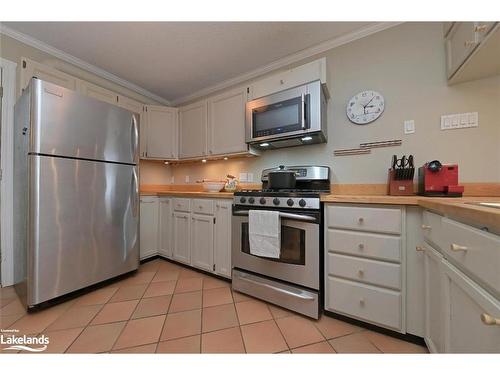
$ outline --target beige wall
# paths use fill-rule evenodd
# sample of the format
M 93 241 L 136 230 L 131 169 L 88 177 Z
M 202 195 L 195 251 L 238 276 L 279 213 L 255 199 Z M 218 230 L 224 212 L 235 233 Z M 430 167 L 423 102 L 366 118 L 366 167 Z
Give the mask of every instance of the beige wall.
M 260 158 L 179 165 L 154 167 L 148 162 L 141 162 L 143 183 L 169 183 L 173 174 L 175 183 L 184 183 L 185 176 L 189 175 L 191 181 L 204 178 L 222 178 L 228 173 L 237 175 L 241 172 L 252 172 L 256 182 L 262 169 L 282 164 L 318 164 L 331 166 L 333 183 L 385 183 L 392 154 L 413 154 L 418 166 L 431 159 L 438 159 L 446 163 L 458 163 L 460 167 L 460 179 L 464 182 L 500 182 L 500 76 L 451 86 L 446 83 L 442 28 L 440 23 L 407 23 L 331 50 L 314 58 L 326 56 L 328 67 L 328 85 L 331 95 L 328 105 L 328 133 L 329 139 L 327 144 L 298 147 L 265 152 Z M 352 125 L 345 116 L 345 105 L 352 95 L 366 89 L 373 89 L 381 92 L 386 98 L 386 111 L 376 122 L 363 126 Z M 440 131 L 440 115 L 464 112 L 479 111 L 479 128 L 445 131 Z M 333 149 L 357 147 L 361 142 L 379 141 L 389 139 L 403 139 L 403 146 L 373 150 L 369 155 L 333 157 Z M 404 135 L 402 122 L 407 119 L 415 120 L 416 134 Z
M 22 57 L 28 58 L 59 70 L 83 80 L 90 82 L 138 101 L 142 103 L 151 104 L 159 104 L 153 100 L 124 87 L 84 70 L 46 53 L 16 40 L 3 34 L 0 34 L 0 56 L 18 64 L 17 69 L 17 77 L 16 81 L 18 85 L 20 81 L 20 62 Z

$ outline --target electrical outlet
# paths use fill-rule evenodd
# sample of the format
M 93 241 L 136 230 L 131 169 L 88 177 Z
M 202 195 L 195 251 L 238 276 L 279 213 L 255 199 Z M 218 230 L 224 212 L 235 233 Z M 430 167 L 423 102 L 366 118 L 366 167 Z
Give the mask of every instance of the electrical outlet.
M 445 115 L 441 116 L 441 130 L 447 130 L 464 128 L 479 127 L 478 118 L 478 112 L 471 112 L 469 113 L 465 113 Z
M 191 176 L 187 175 L 185 177 L 185 183 L 189 183 L 190 181 L 190 177 Z
M 244 172 L 240 172 L 239 179 L 240 182 L 247 182 L 248 176 L 248 174 Z
M 415 124 L 414 120 L 405 120 L 404 123 L 404 133 L 406 134 L 410 134 L 415 133 Z
M 172 175 L 170 179 L 170 183 L 173 184 L 175 183 L 175 177 Z

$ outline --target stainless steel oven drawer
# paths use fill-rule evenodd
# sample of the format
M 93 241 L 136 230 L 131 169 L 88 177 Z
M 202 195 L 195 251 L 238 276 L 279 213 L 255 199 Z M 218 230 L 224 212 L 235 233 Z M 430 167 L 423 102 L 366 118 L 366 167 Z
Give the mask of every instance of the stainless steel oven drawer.
M 286 283 L 280 282 L 233 268 L 232 279 L 232 289 L 280 306 L 307 316 L 315 319 L 319 319 L 319 297 L 318 293 L 291 285 Z

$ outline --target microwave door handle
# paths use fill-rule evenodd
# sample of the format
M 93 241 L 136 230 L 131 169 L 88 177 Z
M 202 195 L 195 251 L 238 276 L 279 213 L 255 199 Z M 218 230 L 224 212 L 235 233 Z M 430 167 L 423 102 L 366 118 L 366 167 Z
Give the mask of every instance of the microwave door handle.
M 315 221 L 316 219 L 315 217 L 306 215 L 287 213 L 280 212 L 279 216 L 281 217 L 279 218 L 300 220 L 309 221 Z M 233 213 L 237 215 L 248 216 L 249 211 L 247 210 L 238 210 Z
M 305 94 L 301 94 L 301 106 L 302 114 L 301 125 L 302 129 L 305 129 L 306 127 L 306 120 L 305 115 L 306 117 L 305 109 L 306 111 L 305 104 Z

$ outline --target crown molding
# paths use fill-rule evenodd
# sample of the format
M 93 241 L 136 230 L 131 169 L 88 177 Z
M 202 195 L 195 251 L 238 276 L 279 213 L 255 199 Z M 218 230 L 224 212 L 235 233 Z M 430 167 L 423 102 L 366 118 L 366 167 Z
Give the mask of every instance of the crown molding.
M 292 54 L 259 68 L 198 91 L 194 93 L 170 101 L 172 105 L 177 105 L 189 102 L 208 95 L 212 93 L 238 84 L 252 79 L 270 72 L 284 67 L 294 63 L 343 45 L 393 27 L 402 24 L 402 22 L 380 22 L 341 36 L 334 38 Z
M 165 105 L 172 105 L 169 101 L 164 98 L 145 89 L 137 85 L 78 58 L 74 56 L 49 45 L 37 39 L 13 29 L 0 23 L 0 33 L 6 35 L 23 43 L 47 53 L 75 66 L 128 89 Z

